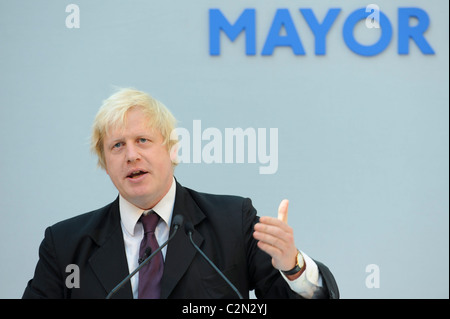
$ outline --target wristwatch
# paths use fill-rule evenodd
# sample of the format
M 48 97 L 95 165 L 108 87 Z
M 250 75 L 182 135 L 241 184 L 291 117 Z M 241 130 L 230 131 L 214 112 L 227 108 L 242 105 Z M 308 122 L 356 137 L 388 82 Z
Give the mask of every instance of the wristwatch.
M 302 255 L 299 250 L 296 259 L 297 261 L 295 267 L 290 270 L 286 271 L 282 271 L 282 273 L 286 276 L 294 275 L 295 274 L 301 271 L 304 266 L 304 260 Z

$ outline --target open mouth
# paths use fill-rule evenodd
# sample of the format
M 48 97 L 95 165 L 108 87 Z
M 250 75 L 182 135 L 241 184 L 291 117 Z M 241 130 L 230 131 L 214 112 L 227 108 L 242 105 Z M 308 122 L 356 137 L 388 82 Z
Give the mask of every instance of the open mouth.
M 140 170 L 138 170 L 131 172 L 128 176 L 127 174 L 127 178 L 135 179 L 148 173 L 148 172 Z

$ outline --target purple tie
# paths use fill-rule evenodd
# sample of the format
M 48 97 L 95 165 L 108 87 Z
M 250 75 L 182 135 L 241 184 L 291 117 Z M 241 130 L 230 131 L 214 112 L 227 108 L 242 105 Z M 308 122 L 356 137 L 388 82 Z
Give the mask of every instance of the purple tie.
M 160 282 L 162 277 L 164 264 L 161 251 L 154 256 L 152 260 L 143 267 L 139 272 L 138 297 L 140 299 L 160 299 Z M 142 215 L 140 219 L 143 225 L 144 231 L 144 236 L 141 242 L 139 256 L 144 259 L 147 257 L 159 247 L 155 234 L 155 230 L 161 216 L 152 211 L 146 215 Z M 147 248 L 150 247 L 151 251 Z

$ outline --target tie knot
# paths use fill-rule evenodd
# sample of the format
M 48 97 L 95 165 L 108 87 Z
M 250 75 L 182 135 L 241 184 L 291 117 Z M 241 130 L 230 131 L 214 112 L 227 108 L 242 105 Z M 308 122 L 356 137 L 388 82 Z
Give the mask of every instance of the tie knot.
M 160 217 L 156 212 L 152 211 L 147 214 L 148 215 L 143 215 L 140 217 L 140 221 L 142 222 L 144 230 L 144 233 L 153 232 L 154 232 L 159 221 Z

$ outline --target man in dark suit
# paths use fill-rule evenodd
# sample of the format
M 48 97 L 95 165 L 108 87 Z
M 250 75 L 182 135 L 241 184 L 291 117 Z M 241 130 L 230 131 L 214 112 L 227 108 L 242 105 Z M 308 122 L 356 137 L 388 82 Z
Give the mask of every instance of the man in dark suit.
M 148 255 L 152 238 L 161 244 L 168 239 L 174 215 L 181 215 L 194 226 L 193 240 L 216 265 L 245 298 L 249 296 L 249 291 L 254 289 L 257 298 L 339 298 L 339 292 L 333 276 L 326 266 L 312 259 L 296 248 L 292 228 L 287 225 L 288 201 L 280 203 L 278 218 L 258 217 L 249 199 L 233 196 L 205 194 L 181 186 L 173 176 L 176 159 L 176 141 L 172 134 L 176 121 L 166 107 L 145 93 L 125 88 L 107 99 L 97 114 L 93 130 L 92 147 L 98 156 L 100 166 L 104 168 L 119 192 L 118 199 L 103 208 L 61 222 L 47 228 L 39 253 L 39 259 L 34 276 L 25 289 L 23 298 L 103 298 Z M 215 298 L 233 298 L 237 295 L 210 265 L 198 254 L 184 231 L 179 231 L 165 248 L 159 253 L 135 276 L 114 294 L 114 298 Z M 71 265 L 76 265 L 77 285 L 70 285 Z M 144 220 L 151 216 L 156 218 L 154 228 L 149 231 Z M 145 277 L 146 269 L 154 274 Z

